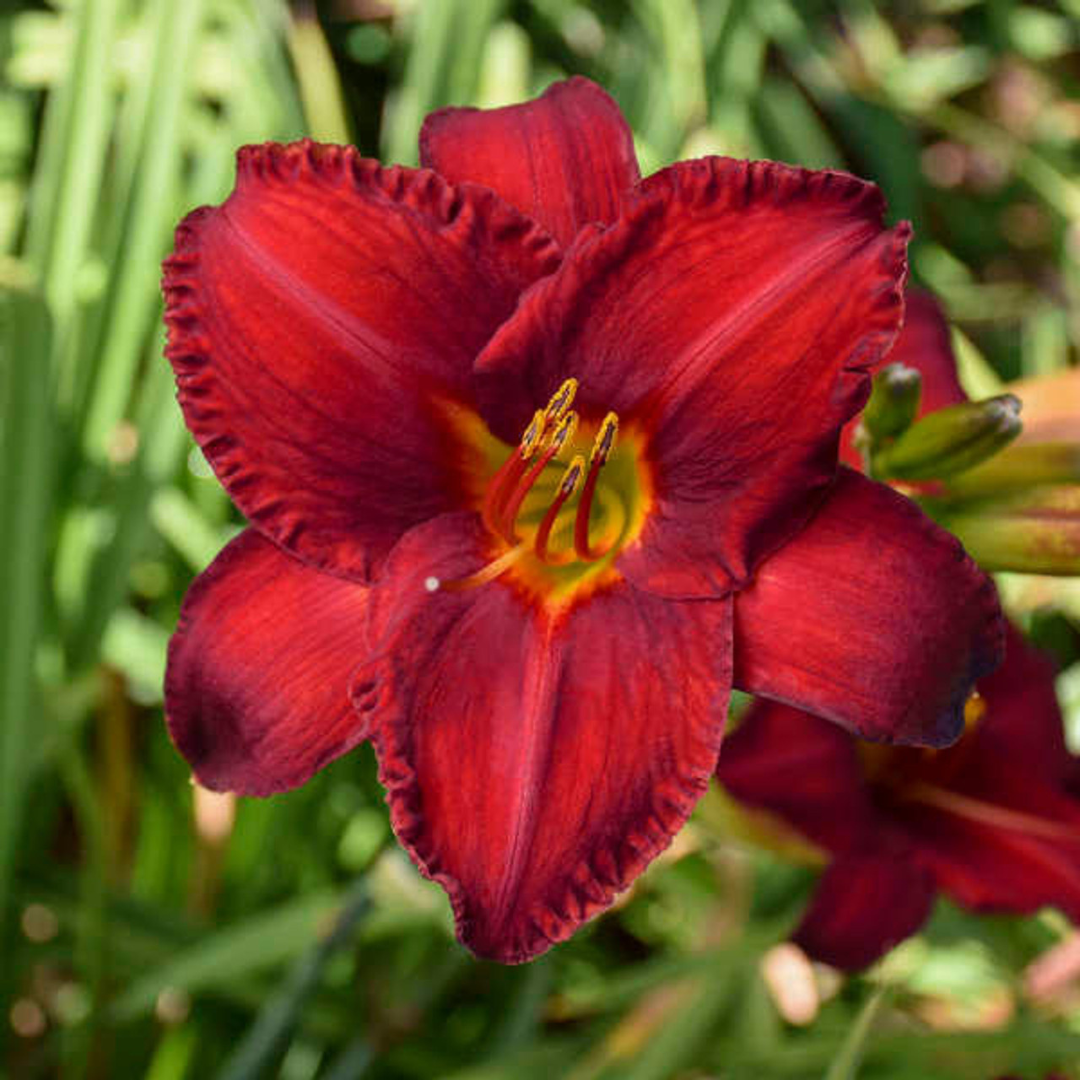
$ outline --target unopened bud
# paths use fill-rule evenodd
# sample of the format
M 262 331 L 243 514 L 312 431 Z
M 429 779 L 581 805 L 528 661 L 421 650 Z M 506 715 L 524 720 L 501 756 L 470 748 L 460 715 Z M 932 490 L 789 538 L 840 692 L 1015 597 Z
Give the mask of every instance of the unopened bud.
M 886 366 L 874 376 L 872 393 L 862 415 L 862 424 L 874 445 L 885 439 L 895 437 L 907 430 L 915 421 L 921 397 L 922 379 L 920 372 L 901 363 L 893 363 Z
M 1006 394 L 976 402 L 967 402 L 947 407 L 922 418 L 888 446 L 873 455 L 873 474 L 880 479 L 924 480 L 948 477 L 971 468 L 998 452 L 1017 436 L 1021 430 L 1019 398 Z
M 1073 576 L 1080 572 L 1080 484 L 1065 485 L 1046 485 L 997 497 L 938 504 L 933 508 L 935 518 L 959 538 L 972 556 L 986 570 Z
M 1024 441 L 1009 446 L 981 464 L 950 481 L 950 492 L 965 497 L 999 494 L 1043 484 L 1057 484 L 1080 483 L 1080 442 L 1027 442 L 1029 430 L 1025 422 Z

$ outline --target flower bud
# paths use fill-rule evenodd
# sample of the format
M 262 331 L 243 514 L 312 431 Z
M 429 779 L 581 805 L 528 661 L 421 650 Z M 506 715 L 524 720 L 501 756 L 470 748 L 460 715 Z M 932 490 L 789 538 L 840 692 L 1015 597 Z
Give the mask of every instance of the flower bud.
M 991 495 L 1046 484 L 1080 483 L 1080 442 L 1027 442 L 1029 430 L 1025 420 L 1024 441 L 1011 445 L 979 465 L 949 481 L 950 493 L 963 497 Z
M 972 556 L 986 570 L 1060 575 L 1080 574 L 1080 484 L 1065 485 L 1046 485 L 1000 496 L 938 504 L 932 508 L 935 519 L 959 538 Z
M 908 429 L 916 419 L 922 391 L 922 376 L 918 370 L 900 363 L 893 363 L 886 366 L 874 376 L 872 393 L 862 415 L 862 424 L 874 445 L 885 439 L 897 436 Z
M 969 469 L 995 454 L 1020 433 L 1020 401 L 1014 395 L 1006 394 L 976 402 L 966 402 L 944 408 L 921 419 L 890 444 L 872 455 L 873 474 L 881 479 L 925 480 L 946 477 Z

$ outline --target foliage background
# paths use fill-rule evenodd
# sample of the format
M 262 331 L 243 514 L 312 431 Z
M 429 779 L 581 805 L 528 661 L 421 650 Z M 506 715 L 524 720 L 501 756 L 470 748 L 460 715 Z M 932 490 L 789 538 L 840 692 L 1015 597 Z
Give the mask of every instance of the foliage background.
M 644 170 L 710 151 L 848 168 L 883 185 L 895 216 L 914 220 L 913 273 L 942 296 L 954 321 L 966 379 L 975 390 L 1075 363 L 1080 330 L 1080 81 L 1078 0 L 927 0 L 800 3 L 789 0 L 343 0 L 288 6 L 281 0 L 12 0 L 0 12 L 0 348 L 0 919 L 0 1074 L 13 1077 L 449 1078 L 467 1080 L 843 1077 L 908 1078 L 1080 1075 L 1080 985 L 1066 978 L 1050 1000 L 1033 1001 L 1024 973 L 1034 958 L 1070 933 L 1060 917 L 976 920 L 942 903 L 927 931 L 863 977 L 848 980 L 792 962 L 770 990 L 761 960 L 797 918 L 814 876 L 731 837 L 720 796 L 711 796 L 667 855 L 616 910 L 537 963 L 513 970 L 474 961 L 454 943 L 446 904 L 392 843 L 369 749 L 350 754 L 297 793 L 240 803 L 195 792 L 161 722 L 164 650 L 186 586 L 237 528 L 238 519 L 185 433 L 162 352 L 158 268 L 180 215 L 228 193 L 238 144 L 303 136 L 357 143 L 368 155 L 414 164 L 416 133 L 424 113 L 447 103 L 500 104 L 527 98 L 564 73 L 586 73 L 610 89 L 632 122 Z M 1080 726 L 1080 595 L 1076 583 L 1014 577 L 1002 583 L 1013 611 L 1064 663 L 1060 686 L 1071 724 Z

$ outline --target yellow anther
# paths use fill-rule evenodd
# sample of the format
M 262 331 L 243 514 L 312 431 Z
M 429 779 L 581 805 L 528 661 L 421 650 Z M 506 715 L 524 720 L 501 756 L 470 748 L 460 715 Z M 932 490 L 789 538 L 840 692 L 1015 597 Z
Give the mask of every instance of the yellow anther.
M 610 412 L 605 416 L 595 440 L 590 455 L 590 464 L 597 462 L 602 465 L 606 462 L 615 445 L 618 428 L 618 417 L 616 413 Z
M 544 432 L 546 419 L 544 410 L 537 410 L 522 436 L 520 444 L 520 454 L 523 459 L 528 460 L 533 454 Z
M 566 500 L 573 496 L 583 477 L 585 468 L 585 458 L 579 454 L 574 457 L 564 473 L 559 485 L 559 495 L 561 500 Z
M 552 423 L 561 420 L 574 400 L 578 387 L 578 380 L 572 377 L 565 380 L 550 400 L 544 412 L 545 419 Z
M 575 436 L 579 420 L 578 414 L 572 411 L 563 417 L 545 445 L 544 450 L 552 450 L 555 455 Z

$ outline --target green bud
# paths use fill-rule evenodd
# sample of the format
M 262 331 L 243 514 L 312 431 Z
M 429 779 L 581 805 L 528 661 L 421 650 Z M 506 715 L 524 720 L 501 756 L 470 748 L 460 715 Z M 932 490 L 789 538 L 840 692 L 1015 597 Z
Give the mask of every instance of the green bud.
M 966 402 L 941 409 L 922 418 L 888 446 L 872 455 L 872 471 L 878 479 L 926 480 L 951 476 L 969 469 L 997 453 L 1018 435 L 1021 429 L 1019 399 L 1009 393 L 977 402 Z
M 1042 442 L 1034 443 L 1025 441 L 1007 447 L 981 464 L 950 481 L 950 493 L 965 497 L 992 495 L 1042 484 L 1080 483 L 1080 442 Z
M 882 440 L 898 436 L 909 428 L 915 420 L 921 398 L 922 378 L 918 370 L 899 363 L 893 363 L 886 366 L 874 376 L 872 393 L 862 415 L 862 423 L 874 446 Z
M 973 557 L 984 569 L 1055 575 L 1074 575 L 1080 572 L 1080 484 L 1046 485 L 997 497 L 937 503 L 927 507 L 938 521 L 958 537 Z

